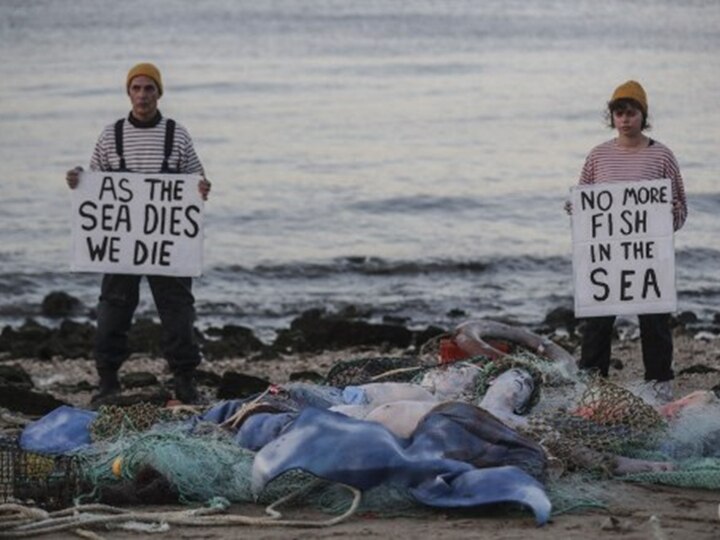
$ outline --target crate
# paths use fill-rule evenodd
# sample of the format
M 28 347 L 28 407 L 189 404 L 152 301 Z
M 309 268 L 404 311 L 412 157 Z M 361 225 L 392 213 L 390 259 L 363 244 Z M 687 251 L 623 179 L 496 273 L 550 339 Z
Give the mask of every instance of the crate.
M 25 451 L 20 448 L 17 436 L 0 436 L 0 503 L 15 503 L 36 506 L 49 511 L 57 510 L 73 506 L 73 501 L 79 491 L 79 485 L 76 465 L 72 458 L 47 456 Z

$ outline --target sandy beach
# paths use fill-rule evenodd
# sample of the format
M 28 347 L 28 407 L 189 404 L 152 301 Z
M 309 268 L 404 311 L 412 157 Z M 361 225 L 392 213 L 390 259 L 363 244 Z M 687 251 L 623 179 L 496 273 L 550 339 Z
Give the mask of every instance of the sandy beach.
M 110 247 L 123 236 L 147 229 L 150 215 L 119 220 L 131 199 L 104 200 L 97 240 L 89 237 L 65 173 L 79 165 L 88 171 L 99 135 L 130 112 L 128 70 L 139 62 L 152 62 L 163 77 L 159 114 L 185 128 L 212 189 L 194 238 L 194 255 L 173 257 L 178 264 L 193 263 L 196 328 L 204 356 L 199 387 L 207 404 L 253 396 L 271 384 L 321 380 L 336 363 L 362 357 L 415 356 L 423 344 L 467 319 L 500 321 L 550 337 L 577 356 L 582 324 L 575 320 L 577 291 L 573 222 L 563 207 L 592 150 L 616 135 L 608 100 L 625 80 L 641 84 L 651 129 L 647 147 L 672 149 L 672 167 L 652 174 L 652 179 L 675 175 L 673 198 L 679 203 L 677 168 L 681 171 L 689 219 L 673 236 L 674 266 L 662 268 L 662 298 L 672 291 L 676 399 L 700 390 L 709 401 L 720 395 L 720 246 L 718 242 L 720 109 L 716 102 L 720 63 L 720 1 L 627 2 L 623 0 L 435 1 L 245 0 L 64 2 L 8 0 L 0 2 L 0 126 L 0 231 L 0 369 L 0 435 L 6 435 L 4 455 L 18 455 L 15 437 L 20 427 L 66 403 L 85 410 L 97 385 L 93 351 L 101 273 L 137 271 L 134 255 L 108 268 L 78 273 L 77 258 L 98 241 Z M 538 527 L 530 511 L 500 512 L 498 508 L 454 511 L 424 509 L 406 515 L 361 511 L 330 527 L 308 522 L 338 518 L 304 502 L 280 511 L 293 526 L 258 525 L 265 505 L 234 504 L 222 517 L 254 516 L 254 524 L 215 527 L 173 523 L 156 531 L 87 529 L 84 538 L 362 538 L 719 539 L 720 527 L 720 401 L 714 401 L 685 424 L 692 458 L 715 456 L 701 476 L 714 491 L 646 484 L 579 474 L 567 492 L 548 488 L 555 510 L 546 526 Z M 129 340 L 133 354 L 121 370 L 122 404 L 149 402 L 153 414 L 172 397 L 172 376 L 160 354 L 162 336 L 151 292 L 144 281 Z M 202 461 L 179 460 L 217 493 L 224 478 L 249 486 L 251 453 L 216 461 L 206 440 L 196 441 Z M 624 387 L 642 381 L 643 371 L 637 327 L 618 318 L 610 381 Z M 619 259 L 620 249 L 603 249 L 602 267 L 630 270 L 608 280 L 625 290 L 624 280 L 661 253 L 664 267 L 670 251 L 669 232 L 656 252 L 654 233 Z M 567 413 L 578 395 L 546 380 L 544 399 L 535 409 L 536 419 L 549 410 L 569 429 L 558 438 L 574 446 L 591 427 Z M 620 391 L 600 405 L 619 404 L 621 424 L 597 428 L 611 448 L 632 452 L 632 410 L 658 417 Z M 159 523 L 194 507 L 175 505 L 131 507 L 134 513 L 154 512 Z M 505 428 L 468 405 L 471 426 Z M 327 464 L 328 448 L 364 464 L 368 454 L 325 447 L 316 461 Z M 681 453 L 666 451 L 643 440 L 641 446 L 683 466 Z M 168 226 L 156 246 L 176 245 L 171 209 Z M 105 461 L 82 472 L 101 471 L 110 485 L 112 468 Z M 137 468 L 128 467 L 125 488 L 135 494 Z M 485 438 L 457 446 L 483 454 Z M 333 443 L 360 448 L 343 430 Z M 47 536 L 76 539 L 80 533 L 64 529 Z M 655 288 L 646 269 L 642 295 Z M 132 206 L 152 202 L 138 191 Z M 403 405 L 393 420 L 418 410 Z M 10 522 L 0 514 L 0 539 Z M 291 456 L 317 456 L 304 447 Z M 453 440 L 440 430 L 440 443 Z M 190 275 L 176 266 L 170 274 Z M 251 500 L 246 489 L 236 500 Z
M 489 510 L 442 511 L 432 510 L 405 517 L 388 517 L 359 513 L 341 523 L 328 527 L 293 527 L 238 525 L 219 527 L 171 526 L 167 532 L 154 534 L 158 538 L 232 538 L 247 534 L 255 538 L 339 538 L 378 537 L 415 538 L 420 537 L 453 538 L 489 537 L 496 538 L 550 538 L 695 539 L 717 538 L 720 533 L 718 510 L 719 497 L 716 491 L 636 484 L 616 479 L 598 482 L 592 487 L 594 496 L 603 501 L 602 507 L 580 508 L 553 517 L 545 527 L 537 527 L 529 512 L 495 514 Z M 676 328 L 675 341 L 675 395 L 679 397 L 696 390 L 708 390 L 720 384 L 720 340 L 693 336 Z M 264 378 L 278 384 L 288 381 L 291 373 L 309 370 L 324 374 L 336 360 L 379 354 L 377 350 L 358 349 L 315 354 L 298 354 L 275 360 L 251 362 L 244 358 L 207 362 L 201 367 L 219 374 L 231 370 Z M 58 389 L 78 380 L 95 381 L 91 360 L 56 360 L 49 361 L 27 360 L 5 362 L 24 366 L 40 387 L 79 407 L 87 407 L 90 394 L 79 392 L 69 395 Z M 642 377 L 639 340 L 627 340 L 615 344 L 613 351 L 616 369 L 611 371 L 611 381 L 624 384 Z M 135 356 L 123 368 L 123 372 L 146 371 L 156 373 L 161 380 L 167 376 L 164 360 Z M 282 510 L 284 519 L 308 520 L 328 520 L 332 517 L 300 503 Z M 246 504 L 230 507 L 231 514 L 262 517 L 263 506 Z M 139 533 L 116 530 L 100 533 L 106 538 L 137 538 Z M 188 507 L 156 508 L 145 507 L 134 509 L 140 511 L 181 511 Z

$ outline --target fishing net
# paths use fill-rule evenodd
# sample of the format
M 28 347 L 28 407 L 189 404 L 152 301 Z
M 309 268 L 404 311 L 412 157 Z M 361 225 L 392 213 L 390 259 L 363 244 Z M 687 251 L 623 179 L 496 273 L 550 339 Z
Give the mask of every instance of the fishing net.
M 408 382 L 419 372 L 421 372 L 424 368 L 419 359 L 412 357 L 369 357 L 337 362 L 330 370 L 325 379 L 325 384 L 341 388 L 351 385 L 359 385 L 376 382 Z
M 652 471 L 627 475 L 623 479 L 633 482 L 654 483 L 680 487 L 700 488 L 716 490 L 720 489 L 720 403 L 715 395 L 708 392 L 701 403 L 687 408 L 671 421 L 653 446 L 646 450 L 641 449 L 630 454 L 637 458 L 668 462 L 673 465 L 673 469 L 666 471 Z
M 678 487 L 696 488 L 714 490 L 720 490 L 720 458 L 700 458 L 677 463 L 675 469 L 670 471 L 657 471 L 638 473 L 627 475 L 622 479 L 631 482 L 661 484 Z
M 187 425 L 177 423 L 154 428 L 145 432 L 126 432 L 110 440 L 101 441 L 75 455 L 84 478 L 96 487 L 132 482 L 144 466 L 150 466 L 161 473 L 175 489 L 181 501 L 206 502 L 215 497 L 223 497 L 233 502 L 256 502 L 270 504 L 289 494 L 310 488 L 302 502 L 329 513 L 341 513 L 349 504 L 349 493 L 336 485 L 319 481 L 311 475 L 293 470 L 275 479 L 255 498 L 250 487 L 250 475 L 254 454 L 238 446 L 227 432 L 214 425 L 200 425 L 191 431 Z M 552 425 L 563 448 L 575 444 L 591 444 L 604 451 L 625 450 L 630 439 L 627 414 L 619 418 L 610 406 L 610 421 L 604 424 L 566 413 L 555 418 Z M 571 473 L 550 480 L 546 486 L 556 514 L 585 508 L 604 507 L 611 499 L 612 485 L 589 469 L 571 469 Z M 628 481 L 661 483 L 687 487 L 720 488 L 720 458 L 683 461 L 675 471 L 637 474 L 626 477 Z M 431 511 L 417 505 L 405 490 L 389 486 L 381 486 L 364 493 L 359 512 L 387 516 L 395 515 L 418 516 Z M 683 442 L 690 436 L 689 430 L 665 428 L 665 434 L 672 433 L 672 452 L 668 446 L 668 436 L 656 438 L 649 444 L 641 445 L 636 441 L 631 444 L 639 457 L 662 457 L 663 445 L 666 453 L 679 452 Z M 657 430 L 656 418 L 645 411 L 637 416 L 642 419 L 635 427 Z M 601 395 L 611 396 L 622 395 L 611 386 L 603 389 Z M 586 395 L 595 397 L 589 403 L 597 403 L 597 389 L 591 386 Z M 708 431 L 718 426 L 709 421 L 703 430 Z M 118 458 L 122 459 L 120 467 L 113 470 Z M 641 447 L 648 448 L 643 456 Z
M 669 424 L 663 437 L 658 446 L 658 450 L 671 459 L 683 462 L 700 456 L 720 458 L 720 400 L 711 392 L 706 392 L 705 401 L 698 405 L 686 408 L 673 420 Z
M 594 450 L 619 454 L 628 454 L 636 449 L 654 447 L 665 427 L 665 423 L 657 411 L 627 390 L 598 377 L 593 377 L 589 381 L 575 409 L 565 414 L 542 414 L 537 419 L 552 426 L 560 435 L 552 450 L 558 455 L 566 457 L 578 446 L 583 446 Z
M 477 357 L 440 365 L 413 358 L 374 357 L 338 362 L 329 372 L 325 383 L 336 387 L 373 382 L 420 382 L 432 373 L 447 374 L 450 370 L 470 366 L 473 380 L 465 399 L 477 403 L 494 377 L 511 368 L 526 369 L 542 393 L 533 394 L 534 409 L 521 430 L 543 446 L 557 466 L 546 487 L 557 514 L 583 507 L 603 507 L 611 498 L 611 484 L 607 482 L 615 455 L 672 462 L 676 465 L 673 471 L 638 473 L 625 477 L 628 481 L 659 483 L 688 487 L 720 489 L 720 404 L 684 411 L 669 424 L 650 406 L 627 390 L 600 378 L 580 376 L 571 378 L 553 362 L 525 350 L 497 359 Z M 239 446 L 225 426 L 181 422 L 167 411 L 151 405 L 143 404 L 129 408 L 103 407 L 91 428 L 94 445 L 80 451 L 74 456 L 87 486 L 86 496 L 94 497 L 104 488 L 123 485 L 133 487 L 148 467 L 166 480 L 179 500 L 203 503 L 220 496 L 232 502 L 258 502 L 268 505 L 298 490 L 307 490 L 303 502 L 330 513 L 342 513 L 351 500 L 346 490 L 299 471 L 288 472 L 270 482 L 258 497 L 253 494 L 250 482 L 254 453 Z M 430 511 L 416 504 L 406 489 L 383 485 L 365 492 L 359 511 L 381 515 L 417 515 Z M 577 459 L 577 448 L 586 448 L 594 452 L 595 463 Z
M 131 483 L 136 480 L 141 471 L 149 467 L 156 471 L 172 485 L 179 495 L 180 500 L 191 501 L 206 501 L 217 495 L 232 501 L 250 501 L 250 470 L 253 454 L 237 445 L 228 435 L 214 426 L 193 432 L 185 424 L 174 425 L 158 426 L 147 432 L 128 431 L 80 450 L 75 455 L 85 480 L 94 490 L 88 496 L 93 497 L 98 489 L 116 486 L 122 482 Z
M 691 488 L 720 489 L 720 402 L 712 392 L 700 392 L 673 418 L 666 420 L 656 409 L 628 390 L 599 377 L 580 374 L 573 380 L 552 375 L 553 371 L 540 360 L 529 357 L 530 361 L 543 375 L 542 399 L 529 418 L 527 427 L 521 429 L 543 445 L 551 456 L 559 460 L 563 475 L 550 481 L 546 488 L 557 512 L 568 511 L 575 506 L 603 506 L 611 497 L 612 484 L 604 481 L 614 469 L 615 455 L 664 464 L 672 470 L 661 470 L 652 464 L 646 467 L 652 470 L 624 475 L 621 479 L 632 482 L 652 483 Z M 579 459 L 578 448 L 589 449 L 595 461 L 589 464 L 586 455 Z M 517 362 L 507 359 L 507 366 L 518 367 Z
M 228 434 L 214 425 L 204 425 L 192 431 L 181 425 L 167 425 L 160 429 L 156 428 L 145 432 L 127 432 L 109 440 L 103 441 L 77 452 L 75 456 L 84 480 L 89 489 L 81 499 L 96 499 L 108 488 L 116 488 L 124 484 L 128 490 L 137 489 L 136 481 L 148 467 L 161 474 L 181 502 L 207 502 L 219 496 L 233 502 L 255 502 L 268 505 L 299 490 L 308 490 L 302 501 L 325 512 L 339 514 L 346 510 L 352 498 L 346 489 L 331 483 L 322 481 L 303 471 L 290 471 L 272 480 L 256 498 L 251 489 L 251 475 L 254 453 L 240 447 Z M 365 492 L 358 512 L 375 513 L 386 515 L 417 515 L 422 512 L 405 490 L 386 485 Z
M 14 436 L 0 436 L 0 503 L 16 503 L 31 504 L 47 510 L 57 510 L 70 505 L 78 490 L 78 479 L 76 466 L 73 460 L 64 456 L 47 456 L 23 450 Z
M 159 423 L 171 421 L 174 417 L 173 413 L 168 409 L 148 403 L 139 403 L 124 407 L 113 405 L 104 405 L 99 407 L 96 417 L 90 425 L 90 433 L 92 441 L 100 441 L 115 438 L 126 432 L 140 432 L 148 430 Z
M 576 511 L 595 508 L 606 509 L 613 499 L 612 494 L 614 482 L 591 472 L 576 471 L 570 474 L 565 474 L 557 478 L 553 478 L 545 482 L 545 490 L 551 502 L 553 515 L 559 515 Z

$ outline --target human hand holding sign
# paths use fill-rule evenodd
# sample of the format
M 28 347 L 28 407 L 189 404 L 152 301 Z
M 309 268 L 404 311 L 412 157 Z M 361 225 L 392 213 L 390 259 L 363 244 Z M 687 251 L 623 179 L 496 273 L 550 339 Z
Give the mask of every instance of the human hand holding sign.
M 201 196 L 203 201 L 207 201 L 212 184 L 208 179 L 204 177 L 198 182 L 198 191 Z
M 66 180 L 67 184 L 71 189 L 75 189 L 77 187 L 79 180 L 79 176 L 83 169 L 81 166 L 77 166 L 72 169 L 67 171 L 66 176 Z

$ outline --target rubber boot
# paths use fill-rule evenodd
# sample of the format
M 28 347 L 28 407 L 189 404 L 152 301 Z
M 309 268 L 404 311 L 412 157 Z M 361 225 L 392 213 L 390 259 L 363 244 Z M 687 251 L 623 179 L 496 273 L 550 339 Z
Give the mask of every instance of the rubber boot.
M 98 372 L 99 376 L 99 385 L 98 392 L 92 396 L 91 403 L 95 403 L 103 400 L 111 396 L 119 394 L 121 391 L 121 386 L 118 377 L 118 372 L 113 370 L 102 370 Z
M 176 374 L 174 378 L 174 384 L 175 396 L 177 400 L 185 404 L 197 404 L 200 399 L 195 380 L 195 376 L 194 372 L 188 372 L 184 373 Z

